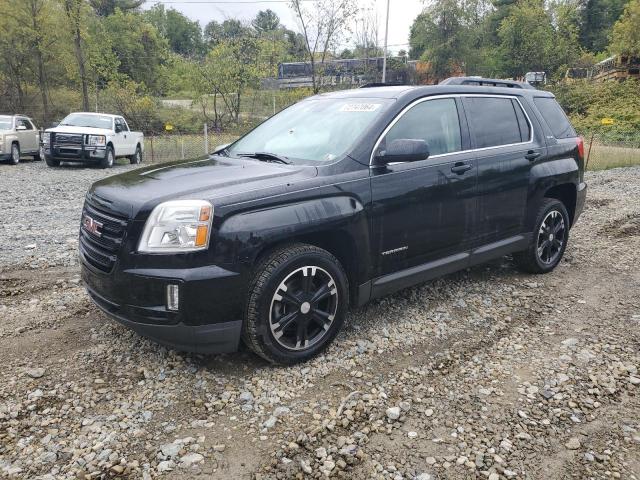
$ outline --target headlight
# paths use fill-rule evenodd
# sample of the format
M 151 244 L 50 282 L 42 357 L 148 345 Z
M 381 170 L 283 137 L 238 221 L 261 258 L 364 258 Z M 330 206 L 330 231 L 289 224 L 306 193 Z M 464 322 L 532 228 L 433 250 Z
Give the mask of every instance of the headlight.
M 102 135 L 89 135 L 88 138 L 88 145 L 91 146 L 105 146 L 106 142 L 106 137 Z
M 43 144 L 48 145 L 50 142 L 50 133 L 44 132 L 42 135 L 42 140 Z
M 201 200 L 177 200 L 165 202 L 155 207 L 145 224 L 138 248 L 139 252 L 164 253 L 185 252 L 201 250 L 208 248 L 213 212 L 213 207 L 209 202 Z

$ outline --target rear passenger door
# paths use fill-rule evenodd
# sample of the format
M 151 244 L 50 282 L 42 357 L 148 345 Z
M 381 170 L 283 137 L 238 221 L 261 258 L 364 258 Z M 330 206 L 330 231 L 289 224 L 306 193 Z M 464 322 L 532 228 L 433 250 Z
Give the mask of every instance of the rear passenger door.
M 474 153 L 470 152 L 468 130 L 462 114 L 460 98 L 452 97 L 436 97 L 419 100 L 399 114 L 376 143 L 374 154 L 395 139 L 423 139 L 429 144 L 430 158 L 413 162 L 393 163 L 371 169 L 373 240 L 374 254 L 378 256 L 378 277 L 457 254 L 468 249 L 474 226 L 475 205 L 476 169 Z
M 540 160 L 545 153 L 542 139 L 535 137 L 530 118 L 517 96 L 466 95 L 464 99 L 464 105 L 471 134 L 472 145 L 476 154 L 478 169 L 478 193 L 476 245 L 484 245 L 517 235 L 523 231 L 526 214 L 529 186 L 529 181 L 532 164 Z

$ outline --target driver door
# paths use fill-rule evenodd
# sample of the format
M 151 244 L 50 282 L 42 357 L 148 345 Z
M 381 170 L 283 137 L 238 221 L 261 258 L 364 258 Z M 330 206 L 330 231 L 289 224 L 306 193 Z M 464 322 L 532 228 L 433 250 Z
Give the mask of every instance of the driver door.
M 477 166 L 474 154 L 469 151 L 469 135 L 460 99 L 454 97 L 446 98 L 438 97 L 421 99 L 398 115 L 378 142 L 374 155 L 385 148 L 386 143 L 398 139 L 422 139 L 428 143 L 430 154 L 426 160 L 389 164 L 373 167 L 371 171 L 373 239 L 374 255 L 378 256 L 377 277 L 388 275 L 398 271 L 426 265 L 443 259 L 454 262 L 456 269 L 466 262 L 466 252 L 472 243 L 476 205 Z

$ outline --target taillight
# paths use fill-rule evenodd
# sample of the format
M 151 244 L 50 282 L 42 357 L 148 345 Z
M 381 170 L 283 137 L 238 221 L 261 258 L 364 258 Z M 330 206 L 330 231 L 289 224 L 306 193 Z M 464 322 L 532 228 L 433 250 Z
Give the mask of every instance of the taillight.
M 580 160 L 584 161 L 585 156 L 584 153 L 584 137 L 580 136 L 576 138 L 578 153 Z

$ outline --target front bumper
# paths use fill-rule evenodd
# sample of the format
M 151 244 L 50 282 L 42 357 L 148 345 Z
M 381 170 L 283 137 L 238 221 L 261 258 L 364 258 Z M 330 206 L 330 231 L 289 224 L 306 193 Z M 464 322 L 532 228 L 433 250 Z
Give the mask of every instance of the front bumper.
M 98 163 L 106 157 L 106 148 L 85 145 L 79 146 L 63 146 L 53 144 L 55 145 L 44 145 L 44 153 L 46 157 L 61 161 L 68 162 L 93 163 Z
M 90 296 L 97 306 L 109 316 L 140 334 L 157 342 L 179 350 L 201 353 L 224 353 L 236 351 L 239 344 L 242 325 L 242 289 L 239 275 L 215 266 L 209 266 L 190 269 L 135 269 L 121 270 L 117 268 L 108 274 L 97 271 L 83 261 L 81 270 L 83 281 Z M 179 311 L 171 311 L 166 306 L 166 290 L 168 284 L 177 284 L 179 288 Z

